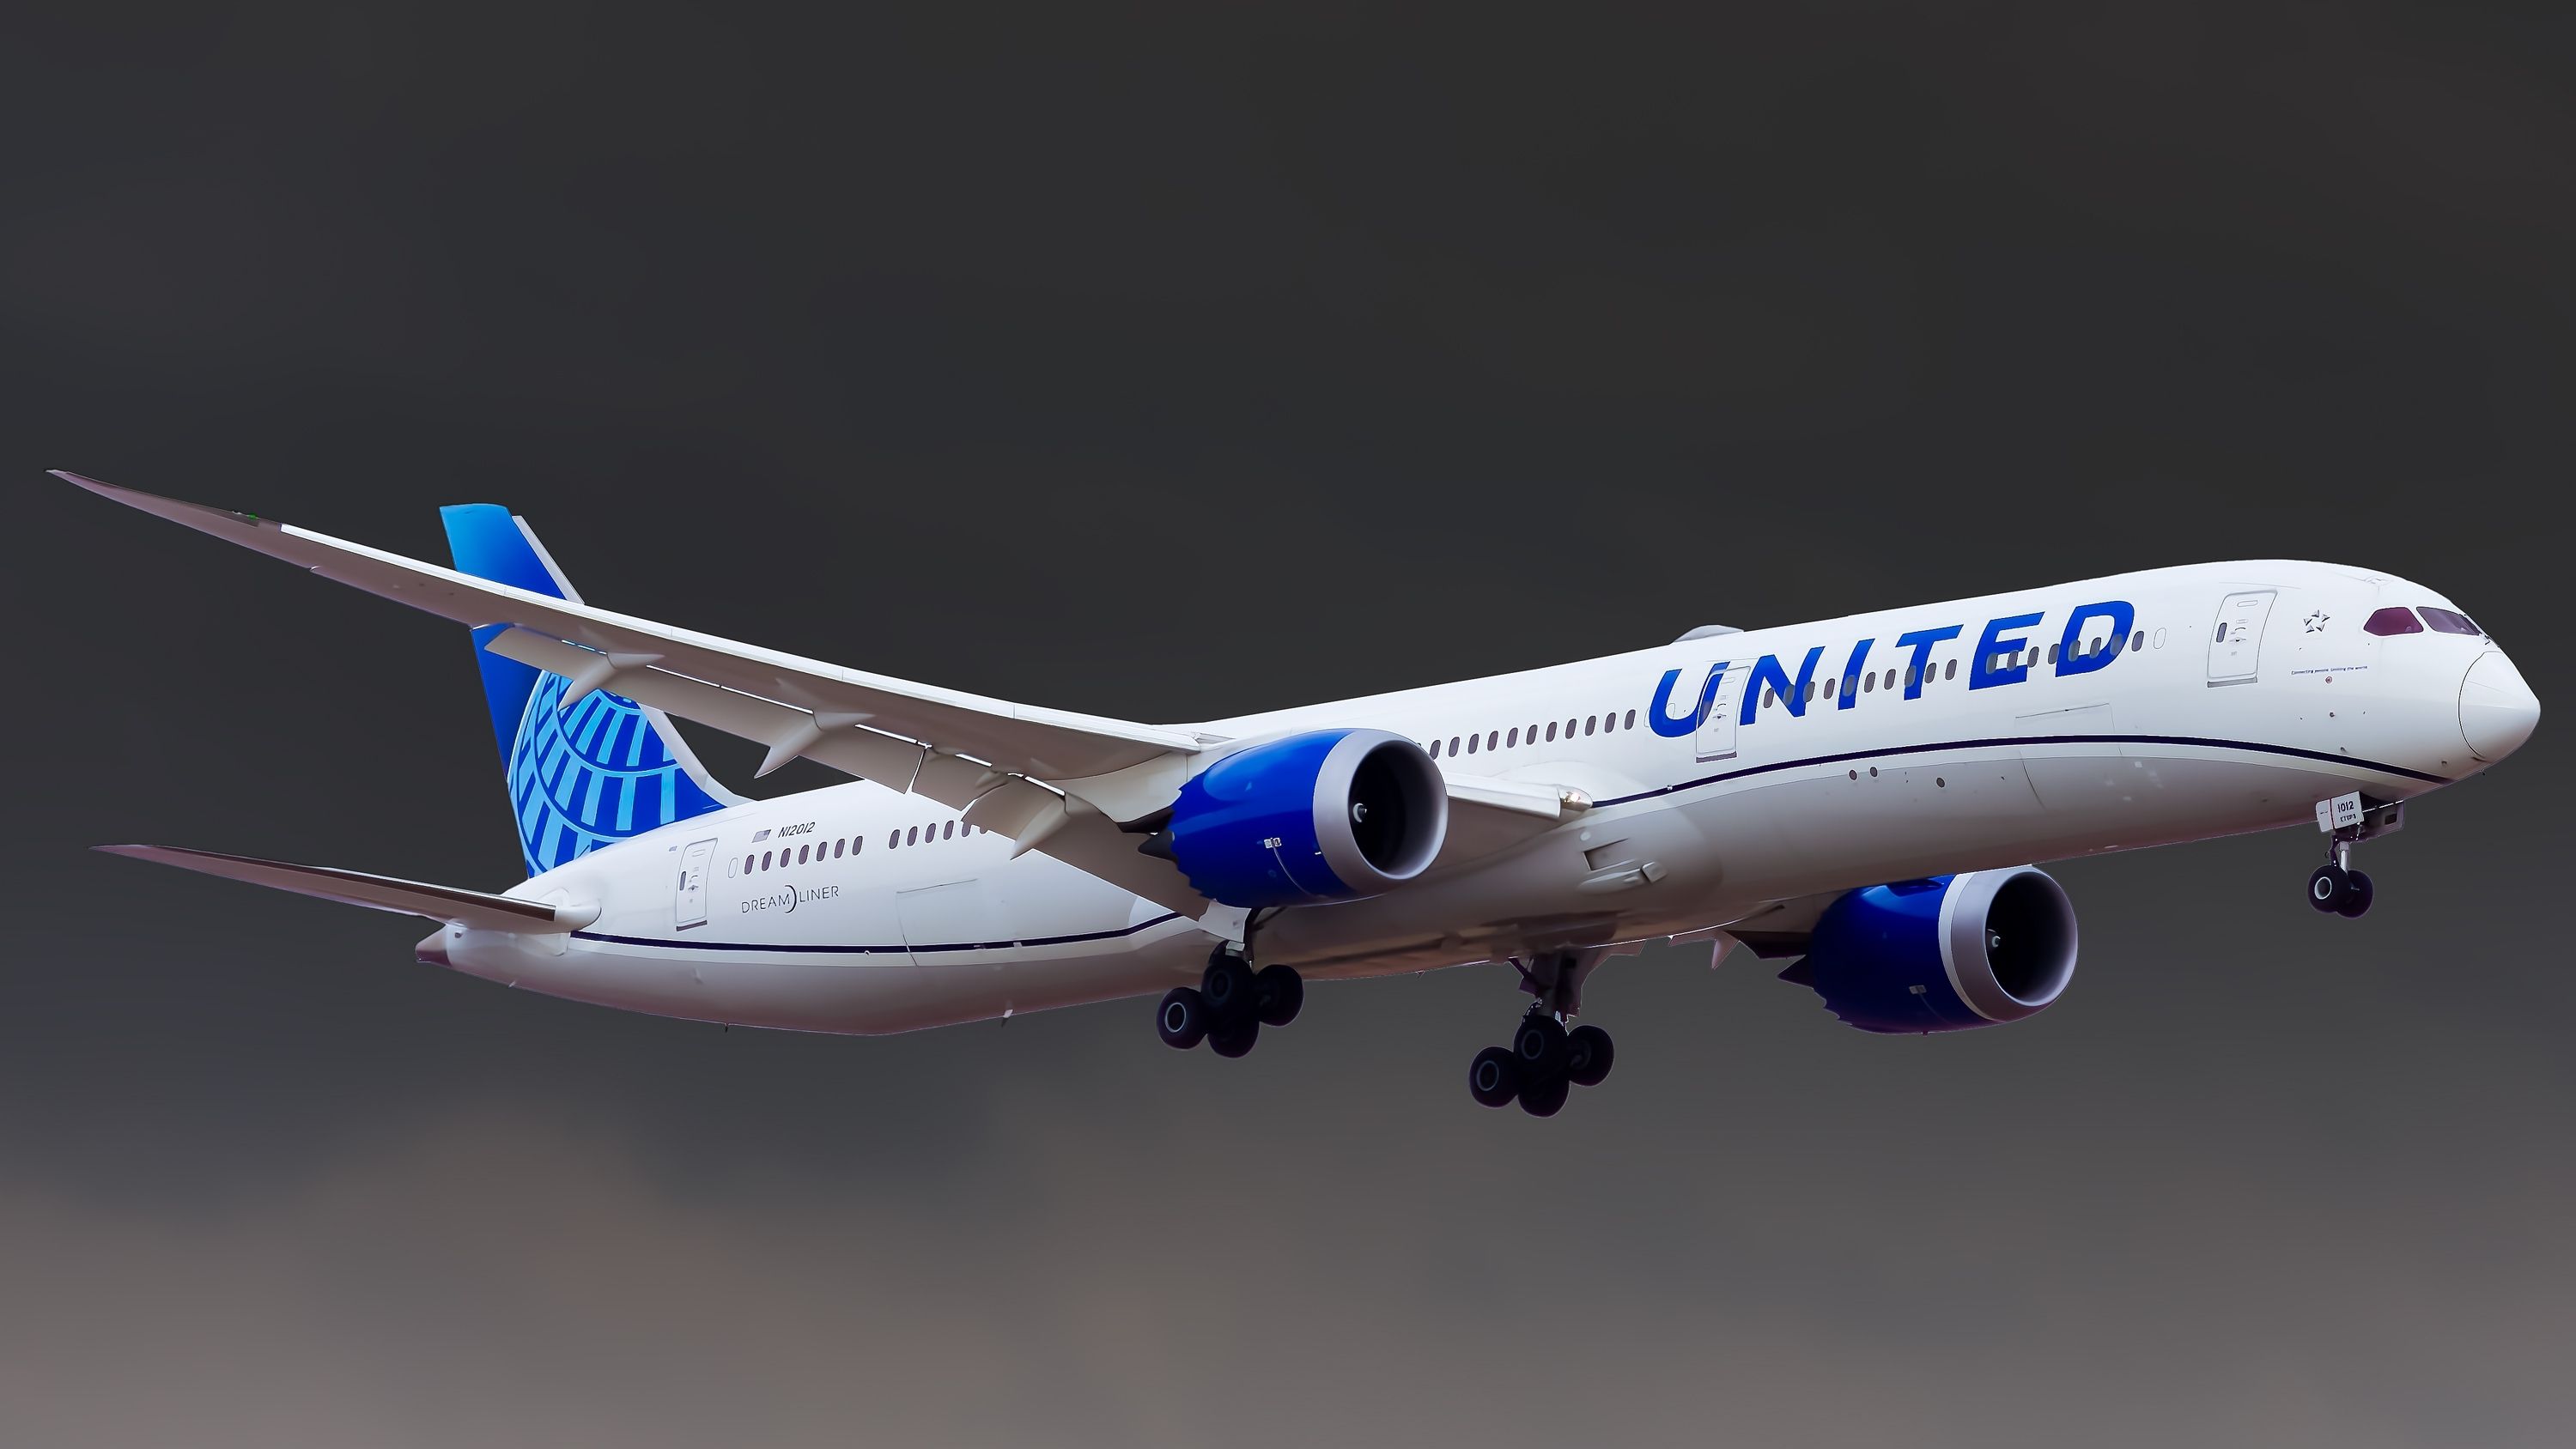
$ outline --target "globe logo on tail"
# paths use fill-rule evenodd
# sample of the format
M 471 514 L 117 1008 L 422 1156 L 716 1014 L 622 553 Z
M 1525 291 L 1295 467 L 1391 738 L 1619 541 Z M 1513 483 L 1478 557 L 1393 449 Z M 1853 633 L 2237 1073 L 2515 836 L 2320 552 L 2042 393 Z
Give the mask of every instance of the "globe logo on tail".
M 599 689 L 566 710 L 560 707 L 570 681 L 559 675 L 543 673 L 526 701 L 508 761 L 508 776 L 525 861 L 531 875 L 559 866 L 595 849 L 723 806 L 707 794 L 667 747 L 653 717 L 633 701 Z

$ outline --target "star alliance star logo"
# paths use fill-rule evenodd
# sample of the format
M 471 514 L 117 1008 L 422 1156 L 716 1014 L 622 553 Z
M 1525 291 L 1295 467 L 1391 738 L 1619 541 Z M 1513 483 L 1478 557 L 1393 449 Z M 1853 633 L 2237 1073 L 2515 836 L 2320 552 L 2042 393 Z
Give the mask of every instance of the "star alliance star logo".
M 2303 620 L 2304 632 L 2321 632 L 2328 621 L 2330 616 L 2320 609 Z

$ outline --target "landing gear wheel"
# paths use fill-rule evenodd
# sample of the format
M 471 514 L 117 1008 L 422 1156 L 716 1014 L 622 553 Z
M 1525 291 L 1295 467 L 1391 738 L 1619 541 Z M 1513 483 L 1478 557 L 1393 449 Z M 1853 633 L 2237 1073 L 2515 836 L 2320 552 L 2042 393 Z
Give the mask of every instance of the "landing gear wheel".
M 1590 1088 L 1599 1085 L 1610 1072 L 1614 1057 L 1613 1043 L 1608 1033 L 1598 1026 L 1584 1025 L 1567 1034 L 1566 1078 L 1574 1085 Z
M 1202 992 L 1192 987 L 1177 987 L 1166 993 L 1158 1006 L 1157 1021 L 1158 1034 L 1166 1045 L 1184 1050 L 1197 1046 L 1208 1034 L 1208 1011 Z
M 1564 1106 L 1572 1085 L 1564 1075 L 1556 1075 L 1525 1084 L 1519 1098 L 1522 1110 L 1531 1116 L 1544 1118 L 1555 1115 Z
M 2372 903 L 2374 892 L 2372 880 L 2367 873 L 2355 870 L 2347 872 L 2344 894 L 2333 909 L 2345 918 L 2358 918 L 2368 911 Z
M 1274 964 L 1260 970 L 1254 977 L 1254 999 L 1257 1018 L 1263 1026 L 1284 1027 L 1294 1022 L 1302 1007 L 1303 995 L 1302 977 L 1293 969 L 1283 964 Z
M 1567 1056 L 1567 1038 L 1563 1025 L 1552 1016 L 1526 1016 L 1515 1034 L 1512 1048 L 1526 1082 L 1534 1082 L 1562 1076 Z
M 1254 976 L 1247 962 L 1241 957 L 1222 949 L 1212 954 L 1199 988 L 1206 1001 L 1212 1026 L 1228 1026 L 1253 1021 L 1256 989 Z
M 1208 1034 L 1207 1041 L 1210 1048 L 1217 1056 L 1228 1058 L 1240 1058 L 1252 1050 L 1258 1039 L 1260 1024 L 1257 1019 L 1247 1019 L 1239 1024 L 1214 1030 Z
M 2349 891 L 2350 873 L 2339 866 L 2331 863 L 2321 867 L 2311 875 L 2308 885 L 2308 899 L 2313 908 L 2322 913 L 2337 912 Z
M 1479 1105 L 1489 1108 L 1499 1108 L 1513 1101 L 1519 1094 L 1521 1076 L 1518 1060 L 1510 1048 L 1490 1047 L 1478 1053 L 1470 1066 L 1470 1093 Z

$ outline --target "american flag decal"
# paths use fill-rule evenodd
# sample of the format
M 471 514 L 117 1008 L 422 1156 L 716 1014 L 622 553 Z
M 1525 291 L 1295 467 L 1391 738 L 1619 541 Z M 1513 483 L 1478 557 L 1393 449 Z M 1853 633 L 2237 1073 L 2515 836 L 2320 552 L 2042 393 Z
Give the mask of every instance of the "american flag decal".
M 750 843 L 759 843 L 768 839 L 772 833 L 771 829 L 764 828 L 756 832 L 750 839 Z

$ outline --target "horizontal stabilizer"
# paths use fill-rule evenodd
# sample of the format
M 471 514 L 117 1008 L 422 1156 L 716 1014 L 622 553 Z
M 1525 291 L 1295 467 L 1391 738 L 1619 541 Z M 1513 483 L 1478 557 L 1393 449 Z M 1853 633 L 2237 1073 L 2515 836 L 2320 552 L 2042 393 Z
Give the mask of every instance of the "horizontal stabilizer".
M 177 847 L 123 844 L 94 847 L 100 851 L 351 905 L 411 915 L 483 929 L 527 933 L 557 933 L 575 931 L 596 917 L 596 907 L 557 907 L 543 902 L 325 867 L 302 865 Z

